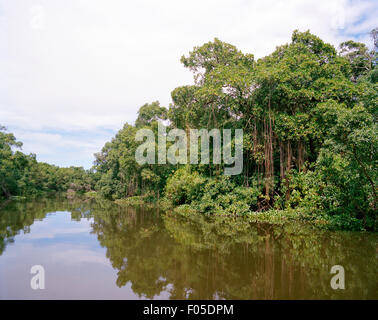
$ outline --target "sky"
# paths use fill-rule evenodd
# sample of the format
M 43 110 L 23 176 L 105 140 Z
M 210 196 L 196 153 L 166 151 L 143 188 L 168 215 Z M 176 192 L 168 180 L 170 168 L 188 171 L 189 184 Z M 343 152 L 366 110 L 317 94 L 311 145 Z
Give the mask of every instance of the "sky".
M 36 154 L 37 160 L 61 166 L 82 166 L 89 169 L 94 161 L 93 153 L 100 151 L 105 142 L 110 140 L 126 121 L 131 124 L 135 121 L 139 107 L 148 102 L 160 101 L 161 105 L 168 107 L 171 101 L 170 93 L 175 87 L 193 83 L 193 75 L 180 64 L 180 57 L 190 52 L 194 47 L 217 38 L 234 45 L 245 53 L 252 53 L 258 58 L 268 55 L 279 45 L 289 42 L 293 30 L 310 31 L 326 41 L 336 46 L 343 41 L 351 39 L 371 45 L 368 32 L 378 26 L 378 1 L 372 0 L 229 0 L 193 0 L 189 1 L 171 0 L 134 0 L 0 0 L 0 125 L 6 126 L 23 143 L 22 152 Z

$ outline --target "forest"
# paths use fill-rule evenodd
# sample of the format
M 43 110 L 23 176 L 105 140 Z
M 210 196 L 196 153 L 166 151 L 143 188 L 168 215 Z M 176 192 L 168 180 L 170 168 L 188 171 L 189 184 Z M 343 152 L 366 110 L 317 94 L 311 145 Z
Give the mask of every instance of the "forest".
M 62 168 L 37 161 L 34 154 L 27 155 L 18 150 L 22 144 L 4 127 L 0 127 L 0 199 L 37 196 L 57 192 L 67 192 L 70 196 L 82 194 L 115 200 L 120 205 L 155 203 L 178 214 L 243 216 L 258 221 L 280 221 L 303 220 L 324 228 L 336 229 L 377 231 L 377 160 L 378 134 L 377 130 L 378 100 L 378 27 L 370 32 L 373 45 L 373 51 L 366 45 L 352 40 L 341 43 L 337 49 L 309 32 L 294 31 L 290 43 L 279 46 L 270 55 L 256 60 L 253 54 L 245 54 L 232 45 L 216 39 L 195 48 L 181 59 L 182 64 L 194 74 L 194 84 L 176 88 L 171 92 L 172 103 L 165 108 L 157 101 L 143 105 L 139 110 L 135 124 L 126 124 L 95 156 L 93 167 L 87 171 L 81 167 Z M 159 121 L 169 129 L 243 129 L 243 170 L 240 175 L 224 176 L 224 164 L 194 165 L 150 164 L 140 165 L 135 160 L 136 149 L 142 143 L 135 140 L 136 132 L 146 127 L 157 134 Z

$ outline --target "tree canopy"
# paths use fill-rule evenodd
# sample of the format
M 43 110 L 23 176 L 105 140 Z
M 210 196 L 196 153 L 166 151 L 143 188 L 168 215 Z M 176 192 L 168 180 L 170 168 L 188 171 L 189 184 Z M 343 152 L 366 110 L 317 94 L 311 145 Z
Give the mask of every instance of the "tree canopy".
M 0 131 L 0 191 L 3 197 L 13 194 L 28 194 L 27 190 L 68 189 L 70 183 L 80 185 L 79 189 L 93 189 L 106 198 L 117 199 L 135 196 L 154 201 L 163 196 L 166 202 L 176 206 L 185 206 L 205 214 L 221 213 L 236 214 L 258 213 L 269 210 L 295 210 L 300 216 L 323 217 L 339 228 L 354 229 L 375 229 L 377 224 L 377 105 L 378 101 L 377 78 L 377 28 L 371 31 L 373 50 L 365 44 L 350 40 L 340 44 L 339 50 L 309 32 L 294 31 L 290 42 L 279 46 L 269 55 L 256 61 L 253 54 L 245 54 L 232 45 L 217 39 L 196 47 L 180 60 L 193 74 L 195 83 L 175 88 L 171 93 L 172 103 L 166 109 L 158 101 L 144 104 L 139 110 L 135 125 L 126 123 L 111 141 L 106 143 L 100 152 L 96 154 L 93 168 L 87 172 L 79 168 L 61 169 L 45 164 L 37 163 L 33 155 L 27 156 L 12 149 L 22 145 L 11 134 Z M 136 132 L 142 128 L 151 129 L 157 136 L 159 120 L 169 129 L 243 129 L 243 173 L 227 179 L 219 175 L 225 164 L 193 165 L 189 168 L 182 165 L 138 164 L 135 160 L 135 152 L 140 143 L 135 140 Z

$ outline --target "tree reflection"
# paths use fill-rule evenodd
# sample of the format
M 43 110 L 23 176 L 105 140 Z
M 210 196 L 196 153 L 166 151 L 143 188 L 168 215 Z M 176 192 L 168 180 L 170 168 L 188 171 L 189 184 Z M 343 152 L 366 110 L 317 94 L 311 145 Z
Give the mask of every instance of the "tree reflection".
M 30 226 L 37 220 L 42 220 L 46 217 L 48 213 L 52 213 L 58 211 L 70 211 L 72 219 L 80 219 L 89 209 L 88 203 L 76 200 L 71 200 L 53 197 L 54 198 L 40 198 L 33 201 L 15 201 L 10 203 L 0 210 L 0 256 L 4 251 L 9 243 L 13 243 L 16 235 L 20 234 L 21 230 L 25 234 L 30 232 Z
M 251 224 L 236 218 L 194 216 L 187 218 L 166 214 L 159 218 L 155 212 L 141 209 L 126 208 L 111 212 L 94 213 L 93 232 L 97 234 L 101 245 L 107 248 L 107 256 L 118 271 L 117 286 L 123 286 L 130 282 L 134 293 L 152 299 L 164 291 L 168 293 L 170 299 L 288 299 L 371 298 L 376 297 L 375 289 L 376 277 L 376 235 L 370 234 L 319 231 L 300 224 L 283 225 Z M 331 289 L 329 282 L 331 278 L 330 269 L 335 264 L 344 265 L 349 279 L 347 290 L 340 292 Z
M 44 199 L 43 200 L 12 203 L 0 211 L 0 254 L 5 250 L 6 245 L 13 242 L 15 236 L 22 231 L 27 233 L 34 221 L 44 219 L 49 212 L 70 211 L 72 220 L 90 219 L 92 230 L 102 247 L 106 248 L 106 256 L 117 273 L 116 286 L 121 287 L 130 284 L 133 291 L 140 297 L 155 298 L 162 294 L 171 299 L 330 299 L 334 298 L 349 299 L 376 299 L 377 267 L 377 234 L 369 233 L 335 232 L 316 230 L 305 225 L 291 223 L 282 225 L 254 224 L 240 218 L 208 217 L 197 215 L 183 217 L 160 212 L 156 209 L 132 208 L 122 208 L 109 201 L 87 201 Z M 336 291 L 330 288 L 331 267 L 337 264 L 344 266 L 346 277 L 346 290 Z

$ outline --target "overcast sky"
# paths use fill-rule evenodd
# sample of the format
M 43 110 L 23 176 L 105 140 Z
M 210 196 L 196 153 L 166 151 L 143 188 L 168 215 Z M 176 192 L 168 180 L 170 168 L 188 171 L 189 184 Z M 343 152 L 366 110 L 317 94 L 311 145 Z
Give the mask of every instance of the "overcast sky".
M 347 39 L 353 39 L 370 44 L 368 32 L 378 25 L 378 2 L 374 0 L 359 1 L 333 0 L 232 1 L 218 0 L 165 1 L 87 0 L 0 0 L 0 124 L 6 126 L 23 144 L 23 153 L 36 153 L 38 160 L 61 166 L 79 165 L 89 169 L 93 161 L 93 153 L 98 151 L 126 122 L 134 123 L 138 108 L 145 103 L 159 100 L 164 107 L 170 104 L 170 93 L 175 87 L 192 83 L 192 74 L 181 65 L 180 58 L 194 47 L 216 38 L 235 45 L 245 53 L 252 53 L 259 58 L 271 53 L 276 46 L 289 42 L 293 29 L 308 30 L 335 45 Z

